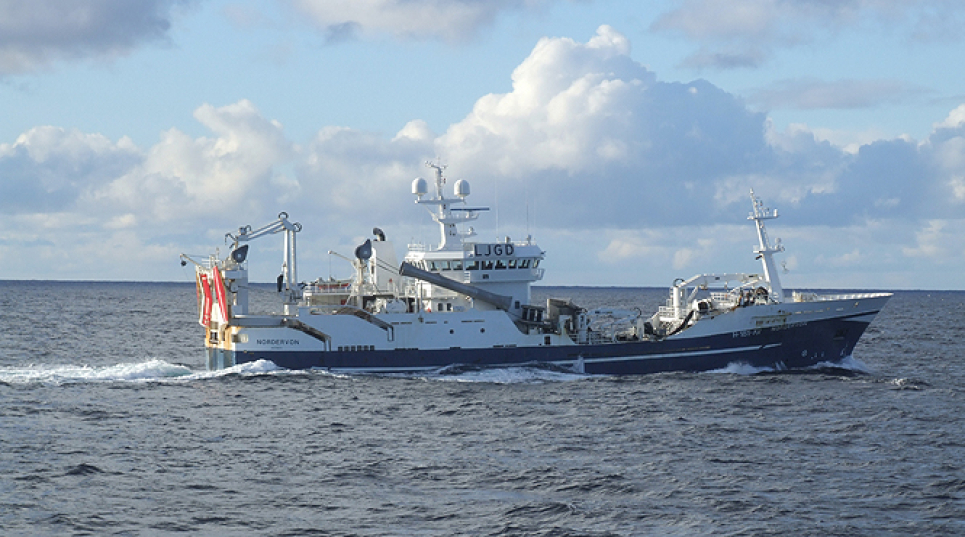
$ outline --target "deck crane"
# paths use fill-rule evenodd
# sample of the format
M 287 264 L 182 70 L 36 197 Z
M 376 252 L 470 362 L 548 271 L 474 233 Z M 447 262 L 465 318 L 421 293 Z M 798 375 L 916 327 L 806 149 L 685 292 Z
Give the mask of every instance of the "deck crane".
M 287 212 L 280 212 L 277 220 L 257 229 L 252 229 L 251 225 L 240 227 L 237 234 L 228 233 L 225 235 L 226 241 L 231 240 L 231 253 L 225 261 L 225 268 L 230 270 L 240 265 L 246 260 L 248 245 L 240 245 L 241 242 L 247 242 L 264 236 L 283 232 L 285 234 L 282 272 L 278 279 L 278 291 L 284 294 L 286 306 L 295 304 L 300 297 L 301 292 L 297 282 L 296 259 L 296 233 L 300 232 L 302 228 L 301 224 L 289 222 Z

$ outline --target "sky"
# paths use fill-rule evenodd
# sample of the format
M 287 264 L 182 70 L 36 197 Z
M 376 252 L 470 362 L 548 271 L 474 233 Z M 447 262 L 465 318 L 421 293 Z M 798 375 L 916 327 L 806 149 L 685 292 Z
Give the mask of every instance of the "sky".
M 787 249 L 777 257 L 786 289 L 965 289 L 965 74 L 965 4 L 959 0 L 656 0 L 652 1 L 536 0 L 36 0 L 0 0 L 0 280 L 194 281 L 193 271 L 180 265 L 178 255 L 226 254 L 225 233 L 271 223 L 282 210 L 303 225 L 298 243 L 299 279 L 349 276 L 350 266 L 328 251 L 349 254 L 379 226 L 403 255 L 408 243 L 438 243 L 438 228 L 410 194 L 412 179 L 432 176 L 425 161 L 447 164 L 448 189 L 460 178 L 471 184 L 470 205 L 492 208 L 473 224 L 479 242 L 533 237 L 546 253 L 544 285 L 667 286 L 676 278 L 711 272 L 759 272 L 749 190 L 782 215 L 767 228 Z M 281 265 L 282 237 L 257 239 L 248 257 L 253 281 L 274 281 Z

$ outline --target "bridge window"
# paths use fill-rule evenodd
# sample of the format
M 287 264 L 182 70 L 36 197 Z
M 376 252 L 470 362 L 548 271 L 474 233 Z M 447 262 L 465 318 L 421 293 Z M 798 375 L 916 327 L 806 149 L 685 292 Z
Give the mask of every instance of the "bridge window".
M 515 269 L 517 264 L 517 260 L 514 258 L 512 258 L 508 260 L 508 268 L 511 269 Z
M 529 268 L 530 260 L 528 259 L 521 259 L 519 262 L 519 268 L 524 269 L 525 269 Z
M 451 262 L 451 269 L 457 271 L 463 270 L 462 269 L 462 261 L 460 260 L 455 260 Z
M 478 270 L 479 268 L 479 263 L 476 259 L 471 261 L 466 262 L 466 270 Z
M 498 259 L 495 264 L 495 269 L 499 270 L 503 270 L 506 269 L 506 265 L 503 259 Z

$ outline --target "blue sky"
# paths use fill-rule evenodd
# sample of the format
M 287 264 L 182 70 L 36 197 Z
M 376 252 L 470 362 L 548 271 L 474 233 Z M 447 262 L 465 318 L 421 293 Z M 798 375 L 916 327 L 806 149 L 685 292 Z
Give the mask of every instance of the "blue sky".
M 449 165 L 449 176 L 472 183 L 471 203 L 494 207 L 475 224 L 480 240 L 531 234 L 547 252 L 545 284 L 662 286 L 700 272 L 757 272 L 747 191 L 752 188 L 783 215 L 769 230 L 785 244 L 786 288 L 965 289 L 965 76 L 965 3 L 948 0 L 794 0 L 609 2 L 564 0 L 284 0 L 0 1 L 0 279 L 193 281 L 193 275 L 176 262 L 179 252 L 203 254 L 223 245 L 224 234 L 245 224 L 261 226 L 285 210 L 305 227 L 299 238 L 300 277 L 344 276 L 349 268 L 326 252 L 349 252 L 378 225 L 402 250 L 407 242 L 435 242 L 438 232 L 408 192 L 413 177 L 430 175 L 421 163 L 436 156 Z M 250 261 L 255 279 L 272 281 L 280 263 L 281 239 L 267 238 L 255 244 Z

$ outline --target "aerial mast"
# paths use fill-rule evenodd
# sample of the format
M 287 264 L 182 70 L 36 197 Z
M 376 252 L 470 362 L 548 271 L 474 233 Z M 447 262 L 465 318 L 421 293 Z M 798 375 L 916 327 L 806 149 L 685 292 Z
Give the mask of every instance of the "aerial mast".
M 427 182 L 421 177 L 414 180 L 412 186 L 412 193 L 417 196 L 416 203 L 426 205 L 433 219 L 440 224 L 441 236 L 440 250 L 451 250 L 461 248 L 460 235 L 456 225 L 475 220 L 479 211 L 487 210 L 483 208 L 453 208 L 452 204 L 465 204 L 465 199 L 470 193 L 469 183 L 464 180 L 456 181 L 454 186 L 456 198 L 445 198 L 443 191 L 443 186 L 446 180 L 442 172 L 447 166 L 427 161 L 426 166 L 434 170 L 436 191 L 434 197 L 426 197 L 428 190 Z M 475 234 L 470 230 L 466 236 Z M 429 207 L 438 206 L 434 209 Z
M 784 294 L 773 257 L 774 253 L 783 252 L 784 248 L 779 238 L 774 246 L 770 245 L 765 227 L 764 220 L 775 219 L 779 217 L 776 209 L 772 210 L 764 207 L 761 199 L 755 196 L 752 188 L 750 193 L 753 209 L 747 219 L 755 221 L 759 240 L 759 246 L 755 251 L 757 258 L 762 260 L 765 279 L 770 287 L 770 294 L 773 300 L 779 303 L 784 302 Z

